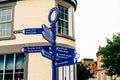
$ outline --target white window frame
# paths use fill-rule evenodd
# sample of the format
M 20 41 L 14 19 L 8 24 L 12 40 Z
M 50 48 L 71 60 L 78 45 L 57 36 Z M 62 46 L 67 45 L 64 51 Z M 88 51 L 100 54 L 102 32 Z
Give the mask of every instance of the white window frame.
M 111 76 L 107 75 L 107 80 L 111 80 Z
M 69 29 L 68 27 L 69 32 L 69 36 L 73 37 L 73 14 L 72 7 L 70 7 L 68 11 L 69 12 L 68 16 L 69 15 L 68 19 L 69 17 L 69 23 L 68 25 Z
M 68 8 L 61 5 L 58 5 L 59 8 L 60 8 L 60 17 L 58 21 L 58 33 L 62 35 L 69 35 L 69 30 L 68 29 L 69 29 L 69 14 L 68 13 L 69 13 L 69 11 Z M 67 15 L 67 19 L 65 19 Z M 67 11 L 67 13 L 64 12 Z M 59 29 L 60 29 L 60 32 L 59 32 Z M 62 11 L 61 11 L 62 8 Z M 64 11 L 62 12 L 62 11 Z M 62 18 L 63 17 L 63 18 Z M 63 23 L 63 24 L 62 23 Z M 60 24 L 60 25 L 59 25 Z
M 14 80 L 15 74 L 16 67 L 15 69 L 16 61 L 16 56 L 19 54 L 14 53 L 12 54 L 1 54 L 0 57 L 2 55 L 4 58 L 3 67 L 3 71 L 2 76 L 3 74 L 3 80 L 5 80 L 5 74 L 8 74 L 4 71 L 7 70 L 6 67 L 6 58 L 7 60 L 6 56 L 9 55 L 13 55 L 13 66 L 12 70 L 13 70 L 11 74 L 12 74 L 12 80 Z M 24 75 L 24 72 L 25 71 L 21 72 L 22 74 L 23 72 L 23 75 Z M 23 78 L 25 77 L 23 76 Z M 22 53 L 21 52 L 21 54 L 22 54 Z M 23 66 L 24 66 L 24 65 L 23 64 Z M 23 69 L 24 70 L 24 67 Z
M 58 76 L 57 80 L 74 80 L 74 69 L 73 65 L 68 66 L 58 67 Z
M 58 30 L 58 26 L 57 29 L 57 34 L 60 35 L 64 36 L 68 37 L 66 36 L 74 38 L 74 34 L 73 21 L 73 7 L 69 4 L 66 3 L 62 1 L 60 1 L 58 5 L 62 6 L 66 8 L 68 8 L 68 34 L 64 34 L 64 32 L 59 33 Z
M 116 79 L 117 75 L 113 75 L 113 79 Z
M 101 80 L 104 80 L 104 73 L 101 73 Z
M 0 34 L 0 40 L 8 40 L 15 39 L 15 36 L 13 32 L 14 18 L 14 6 L 17 4 L 15 2 L 11 2 L 11 3 L 0 4 L 0 10 L 3 9 L 9 9 L 10 7 L 11 11 L 11 15 L 9 20 L 5 21 L 1 21 L 0 24 L 5 23 L 11 23 L 6 25 L 10 25 L 9 30 L 10 30 L 8 34 L 8 32 L 3 33 L 2 36 Z M 3 35 L 3 34 L 7 34 L 8 35 Z M 1 26 L 1 28 L 2 28 L 2 27 Z M 7 28 L 6 29 L 7 31 Z
M 12 17 L 13 15 L 12 15 L 13 10 L 12 7 L 3 7 L 3 8 L 0 8 L 1 14 L 0 15 L 1 17 L 5 17 L 6 19 L 5 20 L 0 20 L 0 25 L 3 25 L 6 26 L 6 28 L 4 28 L 1 26 L 1 28 L 2 30 L 1 30 L 1 35 L 0 35 L 0 38 L 4 38 L 4 37 L 11 37 L 11 33 L 12 33 Z M 10 15 L 6 13 L 8 10 L 10 10 Z M 5 14 L 6 13 L 5 15 L 4 14 L 2 15 L 2 12 L 6 10 Z M 6 17 L 8 16 L 9 17 L 11 18 L 7 20 L 7 18 Z M 9 31 L 9 33 L 7 33 Z M 3 34 L 2 31 L 3 31 Z M 8 30 L 8 29 L 10 29 Z M 8 28 L 9 27 L 9 28 Z

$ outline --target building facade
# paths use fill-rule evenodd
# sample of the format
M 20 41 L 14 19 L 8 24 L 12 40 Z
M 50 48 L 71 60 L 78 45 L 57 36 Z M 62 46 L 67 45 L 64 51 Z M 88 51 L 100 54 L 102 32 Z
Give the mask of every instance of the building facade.
M 100 53 L 97 53 L 97 70 L 98 68 L 97 76 L 98 80 L 111 80 L 109 75 L 108 77 L 106 74 L 106 70 L 100 66 L 104 63 L 101 62 L 102 55 L 101 57 Z
M 98 80 L 120 80 L 119 77 L 115 76 L 117 75 L 110 76 L 106 74 L 106 70 L 108 69 L 101 67 L 103 63 L 101 60 L 102 58 L 102 56 L 99 52 L 99 50 L 103 47 L 99 46 L 97 54 L 96 53 L 97 59 L 97 76 Z
M 87 58 L 85 58 L 81 60 L 81 64 L 82 64 L 87 67 L 87 71 L 88 69 L 92 75 L 93 73 L 94 78 L 90 78 L 89 80 L 97 80 L 97 64 L 93 59 Z
M 26 54 L 21 52 L 21 48 L 27 46 L 50 46 L 51 44 L 46 41 L 42 36 L 41 34 L 35 35 L 26 35 L 22 34 L 23 29 L 30 28 L 41 28 L 42 23 L 43 24 L 47 24 L 45 25 L 50 26 L 50 24 L 48 20 L 48 14 L 50 10 L 54 7 L 59 7 L 60 11 L 60 17 L 56 25 L 56 30 L 57 34 L 56 39 L 57 46 L 58 46 L 75 49 L 75 38 L 74 13 L 76 9 L 77 4 L 77 0 L 0 0 L 0 80 L 51 80 L 52 78 L 52 68 L 51 61 L 45 58 L 40 54 L 42 53 L 36 53 Z M 76 80 L 76 70 L 75 65 L 73 65 L 69 66 L 61 67 L 57 68 L 57 80 Z M 54 17 L 55 15 L 56 14 L 51 15 Z

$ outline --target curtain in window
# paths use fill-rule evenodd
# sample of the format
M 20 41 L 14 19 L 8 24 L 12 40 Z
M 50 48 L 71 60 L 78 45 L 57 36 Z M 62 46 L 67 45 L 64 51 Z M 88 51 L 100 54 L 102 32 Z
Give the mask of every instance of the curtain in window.
M 24 54 L 19 54 L 17 55 L 16 56 L 16 62 L 15 69 L 23 69 L 24 65 Z
M 14 55 L 12 54 L 8 55 L 6 55 L 6 64 L 5 69 L 8 70 L 13 70 L 14 60 Z

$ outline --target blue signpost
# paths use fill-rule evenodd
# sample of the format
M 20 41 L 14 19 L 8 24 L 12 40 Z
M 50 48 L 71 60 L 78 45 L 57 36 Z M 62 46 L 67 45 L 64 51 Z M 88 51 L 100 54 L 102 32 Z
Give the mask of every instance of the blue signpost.
M 21 52 L 27 53 L 40 52 L 41 52 L 42 56 L 43 56 L 51 60 L 52 60 L 52 80 L 56 80 L 56 67 L 67 66 L 71 65 L 75 63 L 75 54 L 74 49 L 62 47 L 60 46 L 56 46 L 56 23 L 58 20 L 60 16 L 60 13 L 59 8 L 55 7 L 51 9 L 48 16 L 48 20 L 50 23 L 51 27 L 49 28 L 44 24 L 43 23 L 42 28 L 30 28 L 24 29 L 22 33 L 26 35 L 37 34 L 42 34 L 43 38 L 47 40 L 51 45 L 52 43 L 52 46 L 33 46 L 23 47 L 21 50 Z M 55 10 L 56 14 L 56 16 L 54 20 L 51 18 L 52 14 Z M 51 51 L 50 49 L 51 47 Z
M 48 20 L 51 24 L 51 29 L 53 33 L 54 37 L 53 36 L 54 42 L 52 45 L 52 54 L 54 57 L 52 61 L 52 80 L 56 80 L 56 68 L 55 64 L 56 58 L 56 23 L 58 20 L 60 16 L 60 12 L 59 8 L 58 8 L 55 7 L 51 9 L 48 16 Z M 54 11 L 57 13 L 57 14 L 54 20 L 52 20 L 51 16 Z

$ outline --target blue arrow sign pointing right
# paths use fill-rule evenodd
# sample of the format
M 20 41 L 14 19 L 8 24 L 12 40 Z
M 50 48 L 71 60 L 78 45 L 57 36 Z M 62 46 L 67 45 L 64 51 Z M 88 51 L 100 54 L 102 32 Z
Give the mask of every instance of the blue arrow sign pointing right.
M 74 58 L 71 58 L 69 59 L 57 61 L 55 62 L 55 66 L 58 67 L 66 66 L 73 65 L 75 63 Z

